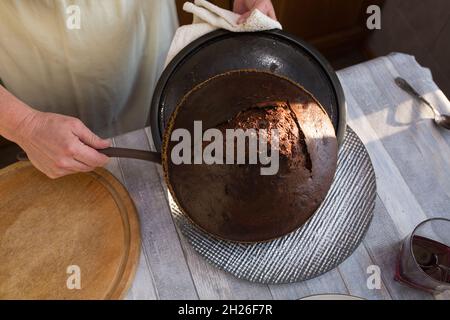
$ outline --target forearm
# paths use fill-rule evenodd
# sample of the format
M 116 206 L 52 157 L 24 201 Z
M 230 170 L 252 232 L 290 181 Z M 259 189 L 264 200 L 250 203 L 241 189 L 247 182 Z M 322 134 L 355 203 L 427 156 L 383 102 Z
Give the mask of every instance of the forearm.
M 21 129 L 26 123 L 28 118 L 32 116 L 34 110 L 21 101 L 9 92 L 2 86 L 0 86 L 0 135 L 11 141 L 18 143 L 20 139 L 21 133 Z

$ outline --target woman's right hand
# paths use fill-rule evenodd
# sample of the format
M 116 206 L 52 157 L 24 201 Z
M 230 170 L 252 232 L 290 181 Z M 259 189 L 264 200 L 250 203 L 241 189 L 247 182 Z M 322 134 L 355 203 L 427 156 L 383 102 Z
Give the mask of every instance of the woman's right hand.
M 19 144 L 26 153 L 29 159 L 35 167 L 51 178 L 57 178 L 78 172 L 88 172 L 103 166 L 108 162 L 109 158 L 96 150 L 110 147 L 110 141 L 102 139 L 97 136 L 84 125 L 79 119 L 52 113 L 47 113 L 34 110 L 23 119 L 15 142 Z

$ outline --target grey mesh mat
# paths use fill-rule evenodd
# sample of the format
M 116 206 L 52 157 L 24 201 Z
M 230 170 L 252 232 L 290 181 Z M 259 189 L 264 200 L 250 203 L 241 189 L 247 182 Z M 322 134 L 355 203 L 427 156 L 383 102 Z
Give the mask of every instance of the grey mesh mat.
M 238 244 L 216 239 L 200 230 L 185 217 L 169 196 L 173 216 L 180 230 L 197 252 L 213 265 L 230 273 L 239 278 L 255 282 L 275 284 L 298 282 L 316 277 L 334 268 L 351 255 L 360 243 L 368 228 L 372 218 L 376 195 L 376 183 L 375 174 L 368 154 L 363 144 L 357 135 L 348 127 L 344 143 L 339 152 L 337 171 L 333 184 L 324 202 L 315 214 L 305 225 L 288 235 L 270 242 L 257 244 Z

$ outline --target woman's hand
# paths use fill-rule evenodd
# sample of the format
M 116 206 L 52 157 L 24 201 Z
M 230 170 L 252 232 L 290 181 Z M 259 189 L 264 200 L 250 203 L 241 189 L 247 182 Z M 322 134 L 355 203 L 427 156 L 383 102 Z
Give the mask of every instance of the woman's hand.
M 57 178 L 78 172 L 88 172 L 103 166 L 108 162 L 109 158 L 94 149 L 103 149 L 110 146 L 110 141 L 101 139 L 92 132 L 79 120 L 75 118 L 52 113 L 46 113 L 33 110 L 22 122 L 21 129 L 16 142 L 21 146 L 34 166 L 51 178 Z
M 233 11 L 241 15 L 240 20 L 239 18 L 238 23 L 242 23 L 246 21 L 246 19 L 250 16 L 254 9 L 258 9 L 264 14 L 277 21 L 277 19 L 273 5 L 271 0 L 234 0 L 234 6 Z

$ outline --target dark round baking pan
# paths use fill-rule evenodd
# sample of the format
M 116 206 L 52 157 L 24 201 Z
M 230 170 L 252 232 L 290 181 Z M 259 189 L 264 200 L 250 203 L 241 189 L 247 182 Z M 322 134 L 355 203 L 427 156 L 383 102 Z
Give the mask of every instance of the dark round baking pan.
M 152 101 L 150 122 L 153 139 L 157 150 L 161 152 L 162 138 L 170 117 L 184 96 L 197 85 L 219 74 L 235 70 L 250 69 L 270 72 L 290 79 L 306 89 L 318 100 L 328 113 L 335 129 L 339 144 L 343 141 L 346 124 L 346 104 L 344 95 L 340 82 L 332 68 L 322 55 L 304 41 L 283 31 L 279 30 L 251 33 L 233 33 L 223 30 L 217 30 L 201 37 L 184 48 L 168 65 L 161 76 L 155 89 Z M 214 96 L 211 96 L 211 103 L 214 103 Z M 233 91 L 229 94 L 238 94 Z

